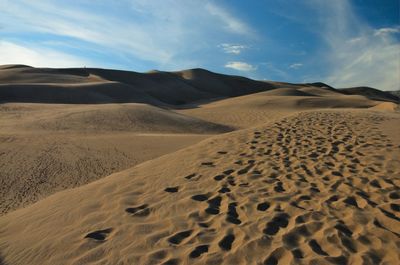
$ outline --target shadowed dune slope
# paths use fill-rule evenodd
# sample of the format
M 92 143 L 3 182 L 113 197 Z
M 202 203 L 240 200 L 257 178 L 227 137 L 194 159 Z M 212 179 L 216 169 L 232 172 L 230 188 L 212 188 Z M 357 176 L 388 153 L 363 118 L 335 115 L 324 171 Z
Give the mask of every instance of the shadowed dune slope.
M 130 103 L 125 104 L 109 104 L 87 105 L 76 105 L 70 106 L 66 105 L 63 109 L 58 104 L 52 108 L 51 105 L 44 108 L 48 108 L 36 119 L 27 120 L 22 124 L 15 124 L 15 126 L 25 129 L 52 131 L 73 131 L 82 132 L 93 131 L 97 132 L 106 131 L 121 131 L 141 133 L 175 133 L 198 134 L 217 134 L 232 131 L 233 129 L 227 126 L 201 120 L 201 119 L 174 112 L 170 110 L 160 108 L 146 104 Z M 41 105 L 35 107 L 39 112 L 41 108 Z
M 399 98 L 392 94 L 367 87 L 348 88 L 337 90 L 323 83 L 292 84 L 280 82 L 258 81 L 239 76 L 226 75 L 215 73 L 202 69 L 192 69 L 174 72 L 153 71 L 146 73 L 140 73 L 128 71 L 92 68 L 73 68 L 65 69 L 37 68 L 21 65 L 5 65 L 0 67 L 0 102 L 32 102 L 55 103 L 115 103 L 122 102 L 159 104 L 179 105 L 191 103 L 201 100 L 211 100 L 223 97 L 234 97 L 279 88 L 294 88 L 304 92 L 322 96 L 335 94 L 362 95 L 374 100 L 398 102 Z
M 80 83 L 95 82 L 106 81 L 101 78 L 91 74 L 83 68 L 60 69 L 52 68 L 36 68 L 24 65 L 4 65 L 0 67 L 0 83 L 5 84 L 5 83 L 16 84 L 39 83 L 58 83 L 63 84 Z
M 194 116 L 205 120 L 238 128 L 246 128 L 267 122 L 301 110 L 306 110 L 330 108 L 368 108 L 376 105 L 381 102 L 371 100 L 363 96 L 355 95 L 345 95 L 322 88 L 314 87 L 305 87 L 301 88 L 279 88 L 264 92 L 261 92 L 243 96 L 225 99 L 214 102 L 201 104 L 198 108 L 184 109 L 178 111 L 190 116 Z
M 210 136 L 207 135 L 173 134 L 138 134 L 118 131 L 98 133 L 67 133 L 60 132 L 52 133 L 42 132 L 17 133 L 12 132 L 0 134 L 1 157 L 0 162 L 0 215 L 33 203 L 59 191 L 83 185 L 111 174 L 131 167 L 198 142 Z
M 232 131 L 230 127 L 209 122 L 150 105 L 134 103 L 124 104 L 67 105 L 56 104 L 8 103 L 0 105 L 0 185 L 0 214 L 27 205 L 53 193 L 64 189 L 79 186 L 142 162 L 179 149 L 187 146 L 212 135 Z
M 35 84 L 0 84 L 0 101 L 5 102 L 49 103 L 68 104 L 121 103 L 125 102 L 146 103 L 157 105 L 163 105 L 161 102 L 145 93 L 128 85 L 116 82 L 108 82 L 97 82 L 70 84 Z
M 400 258 L 398 242 L 399 236 L 400 139 L 391 137 L 386 131 L 384 124 L 400 125 L 399 115 L 364 110 L 307 111 L 250 129 L 213 137 L 198 144 L 153 160 L 78 188 L 60 192 L 23 209 L 16 210 L 0 218 L 0 250 L 5 264 L 239 264 L 396 264 Z
M 301 89 L 291 88 L 281 88 L 277 89 L 274 89 L 267 92 L 263 95 L 276 96 L 316 96 L 316 95 L 299 90 Z
M 374 100 L 384 101 L 388 101 L 393 102 L 398 104 L 400 102 L 400 98 L 396 95 L 370 87 L 354 87 L 350 88 L 345 88 L 338 90 L 341 92 L 345 94 L 358 95 L 362 95 Z
M 218 74 L 201 69 L 195 69 L 172 73 L 168 72 L 154 71 L 147 73 L 140 73 L 128 71 L 88 68 L 55 69 L 45 68 L 36 68 L 20 65 L 0 67 L 0 102 L 32 102 L 55 103 L 94 103 L 143 102 L 160 105 L 161 104 L 180 105 L 200 100 L 208 100 L 220 97 L 227 97 L 238 96 L 270 89 L 274 87 L 273 83 L 262 82 L 249 79 L 243 77 Z
M 397 91 L 388 91 L 388 93 L 389 93 L 396 96 L 396 97 L 400 98 L 400 90 L 395 90 Z

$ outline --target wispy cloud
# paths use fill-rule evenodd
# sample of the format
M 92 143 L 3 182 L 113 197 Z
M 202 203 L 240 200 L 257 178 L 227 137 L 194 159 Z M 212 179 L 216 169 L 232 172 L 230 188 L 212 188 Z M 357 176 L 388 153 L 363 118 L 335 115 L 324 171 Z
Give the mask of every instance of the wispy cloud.
M 298 69 L 304 65 L 301 63 L 294 63 L 290 65 L 289 64 L 289 68 L 294 69 Z
M 254 71 L 258 68 L 257 67 L 245 62 L 236 61 L 232 61 L 225 64 L 225 67 L 228 68 L 235 69 L 235 70 L 248 72 L 249 71 Z
M 245 23 L 242 21 L 238 19 L 233 15 L 226 9 L 224 9 L 214 4 L 215 3 L 208 2 L 205 6 L 206 10 L 212 15 L 218 18 L 222 23 L 225 28 L 233 32 L 245 35 L 252 35 L 254 34 L 254 30 Z
M 93 64 L 92 62 L 81 58 L 53 50 L 40 48 L 36 47 L 28 47 L 5 41 L 0 41 L 0 60 L 1 64 L 22 64 L 39 67 L 81 67 Z
M 383 36 L 385 37 L 392 34 L 400 33 L 400 27 L 388 27 L 384 28 L 377 29 L 374 31 L 374 35 L 377 36 Z
M 92 45 L 94 49 L 102 50 L 106 53 L 112 53 L 154 63 L 161 67 L 167 67 L 178 62 L 183 64 L 187 54 L 192 54 L 197 51 L 211 46 L 215 47 L 224 38 L 230 35 L 247 36 L 252 32 L 251 27 L 234 15 L 225 7 L 210 1 L 186 1 L 182 0 L 148 1 L 141 0 L 121 1 L 116 6 L 123 11 L 124 17 L 107 9 L 103 1 L 98 2 L 95 9 L 91 7 L 91 2 L 83 3 L 78 7 L 70 2 L 61 0 L 57 2 L 46 0 L 40 1 L 18 0 L 0 0 L 1 9 L 0 24 L 4 26 L 6 32 L 22 34 L 37 34 L 56 36 L 67 42 L 71 39 L 78 40 L 84 43 Z M 203 41 L 208 38 L 209 34 L 225 37 L 215 38 L 215 46 Z
M 374 29 L 364 22 L 354 13 L 349 1 L 344 0 L 327 2 L 322 0 L 313 0 L 312 3 L 318 10 L 319 16 L 324 18 L 321 33 L 329 50 L 324 52 L 329 56 L 320 59 L 326 60 L 329 71 L 326 81 L 331 84 L 338 87 L 342 87 L 366 85 L 386 90 L 400 89 L 400 43 L 391 35 L 398 32 L 399 28 L 390 28 Z
M 224 52 L 230 54 L 240 54 L 242 51 L 243 50 L 248 48 L 249 47 L 245 45 L 233 44 L 224 43 L 219 45 L 219 47 L 221 47 Z
M 270 77 L 273 76 L 275 76 L 275 78 L 278 78 L 282 80 L 288 80 L 290 76 L 289 76 L 287 72 L 284 71 L 274 64 L 275 63 L 269 62 L 263 62 L 259 64 L 266 69 L 267 77 L 268 75 L 267 79 L 275 79 Z

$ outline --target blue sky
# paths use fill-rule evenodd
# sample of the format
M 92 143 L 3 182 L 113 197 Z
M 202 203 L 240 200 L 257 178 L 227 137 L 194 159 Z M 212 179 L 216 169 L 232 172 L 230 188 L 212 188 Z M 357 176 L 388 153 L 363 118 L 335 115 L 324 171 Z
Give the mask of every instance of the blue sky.
M 25 64 L 41 67 L 95 67 L 123 69 L 144 72 L 154 69 L 165 70 L 177 70 L 201 67 L 217 72 L 247 76 L 251 78 L 292 82 L 305 82 L 322 81 L 337 87 L 368 85 L 384 90 L 400 89 L 400 9 L 398 0 L 248 0 L 117 0 L 113 1 L 99 0 L 0 0 L 0 64 Z

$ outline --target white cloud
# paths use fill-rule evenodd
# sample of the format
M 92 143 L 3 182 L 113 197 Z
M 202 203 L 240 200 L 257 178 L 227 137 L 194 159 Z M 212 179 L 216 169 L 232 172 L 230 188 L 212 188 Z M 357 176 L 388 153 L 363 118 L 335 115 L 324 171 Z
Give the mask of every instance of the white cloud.
M 257 69 L 257 67 L 247 63 L 245 62 L 233 61 L 228 63 L 224 65 L 226 66 L 224 67 L 234 69 L 240 71 L 253 71 Z
M 91 62 L 71 55 L 47 49 L 37 48 L 28 47 L 17 44 L 10 42 L 4 41 L 0 41 L 0 64 L 23 64 L 38 67 L 81 67 L 92 64 Z
M 242 50 L 246 49 L 249 47 L 245 45 L 231 44 L 224 43 L 220 45 L 219 45 L 225 53 L 234 54 L 240 54 Z
M 400 27 L 395 27 L 393 28 L 381 28 L 374 31 L 374 35 L 377 36 L 386 36 L 391 34 L 400 33 Z
M 294 69 L 298 69 L 304 65 L 301 63 L 294 63 L 290 65 L 289 64 L 289 68 Z
M 324 80 L 336 87 L 362 86 L 364 85 L 373 87 L 384 90 L 396 90 L 400 88 L 400 43 L 391 35 L 398 32 L 399 28 L 392 28 L 374 29 L 357 17 L 353 11 L 349 1 L 345 0 L 339 1 L 335 1 L 313 0 L 311 4 L 317 8 L 318 15 L 324 18 L 320 31 L 329 49 L 321 55 L 321 60 L 325 60 L 329 73 Z

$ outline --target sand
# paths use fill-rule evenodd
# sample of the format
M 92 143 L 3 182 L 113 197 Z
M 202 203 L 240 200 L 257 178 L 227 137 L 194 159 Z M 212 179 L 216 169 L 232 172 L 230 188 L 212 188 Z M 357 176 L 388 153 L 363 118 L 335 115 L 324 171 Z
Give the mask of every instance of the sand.
M 2 213 L 0 217 L 0 264 L 389 264 L 397 264 L 400 260 L 400 116 L 397 103 L 373 99 L 363 95 L 344 94 L 322 84 L 297 84 L 274 83 L 278 88 L 246 95 L 196 101 L 187 100 L 188 104 L 168 105 L 138 102 L 102 104 L 76 104 L 11 102 L 0 105 L 0 153 Z M 188 70 L 169 74 L 153 72 L 146 75 L 176 76 L 203 85 L 210 72 Z M 215 83 L 224 80 L 244 80 L 211 73 Z

